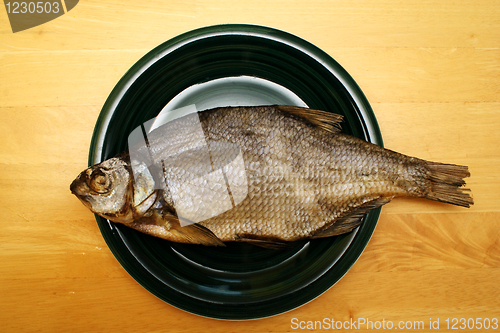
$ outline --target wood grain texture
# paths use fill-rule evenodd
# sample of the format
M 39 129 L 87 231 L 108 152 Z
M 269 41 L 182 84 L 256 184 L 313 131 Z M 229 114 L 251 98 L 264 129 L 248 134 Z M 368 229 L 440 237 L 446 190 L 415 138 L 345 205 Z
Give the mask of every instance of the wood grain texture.
M 155 1 L 81 0 L 73 10 L 51 22 L 13 34 L 5 14 L 0 14 L 0 221 L 0 320 L 2 332 L 277 332 L 303 331 L 292 328 L 293 317 L 300 321 L 355 320 L 424 322 L 425 328 L 404 331 L 429 331 L 429 320 L 440 320 L 439 332 L 447 332 L 446 318 L 500 318 L 500 205 L 499 194 L 500 135 L 500 2 L 493 0 L 460 0 L 451 2 L 426 0 L 338 1 L 230 0 Z M 159 300 L 134 281 L 117 262 L 106 245 L 91 214 L 69 193 L 69 183 L 86 165 L 92 131 L 101 108 L 116 83 L 133 64 L 155 46 L 183 32 L 203 26 L 225 23 L 252 23 L 282 29 L 312 42 L 335 58 L 356 80 L 374 109 L 387 148 L 425 159 L 469 165 L 472 175 L 468 182 L 476 203 L 470 210 L 420 200 L 398 199 L 385 206 L 372 239 L 355 265 L 337 284 L 317 299 L 291 312 L 261 320 L 233 322 L 208 319 L 186 313 Z M 357 331 L 374 331 L 359 327 Z

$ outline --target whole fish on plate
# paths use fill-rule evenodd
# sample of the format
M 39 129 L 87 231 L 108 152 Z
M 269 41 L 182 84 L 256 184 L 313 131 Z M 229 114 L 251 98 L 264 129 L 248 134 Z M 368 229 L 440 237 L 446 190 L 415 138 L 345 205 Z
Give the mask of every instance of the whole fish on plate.
M 427 161 L 397 153 L 340 132 L 342 117 L 333 113 L 291 106 L 260 106 L 256 107 L 225 107 L 198 112 L 195 118 L 189 115 L 172 121 L 154 130 L 127 151 L 82 171 L 69 188 L 91 211 L 111 221 L 118 222 L 145 233 L 176 242 L 210 245 L 221 245 L 230 241 L 242 241 L 270 247 L 296 240 L 328 237 L 348 232 L 360 225 L 363 215 L 372 209 L 387 203 L 396 196 L 425 198 L 465 207 L 472 205 L 473 201 L 465 186 L 464 178 L 469 176 L 468 167 Z

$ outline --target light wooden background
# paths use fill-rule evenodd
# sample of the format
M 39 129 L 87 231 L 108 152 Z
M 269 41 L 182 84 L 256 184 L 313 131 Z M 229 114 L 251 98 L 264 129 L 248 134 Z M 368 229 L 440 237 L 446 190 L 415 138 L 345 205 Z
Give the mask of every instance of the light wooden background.
M 499 194 L 500 84 L 500 1 L 492 0 L 428 1 L 319 0 L 167 1 L 112 1 L 82 0 L 72 11 L 53 21 L 16 34 L 11 31 L 4 6 L 0 12 L 0 332 L 282 332 L 293 331 L 292 318 L 305 322 L 333 318 L 340 320 L 367 318 L 373 321 L 423 321 L 429 331 L 429 320 L 440 320 L 439 331 L 447 331 L 446 318 L 500 318 L 500 205 Z M 238 322 L 212 320 L 183 312 L 157 299 L 132 279 L 113 257 L 100 234 L 92 214 L 70 194 L 69 183 L 86 166 L 89 145 L 95 121 L 106 98 L 122 75 L 149 50 L 176 35 L 196 28 L 221 23 L 253 23 L 281 29 L 308 40 L 331 55 L 353 76 L 370 101 L 380 125 L 386 147 L 420 158 L 469 165 L 472 175 L 468 182 L 476 203 L 470 210 L 419 200 L 396 200 L 384 207 L 376 232 L 361 257 L 344 278 L 319 298 L 289 313 L 261 320 Z

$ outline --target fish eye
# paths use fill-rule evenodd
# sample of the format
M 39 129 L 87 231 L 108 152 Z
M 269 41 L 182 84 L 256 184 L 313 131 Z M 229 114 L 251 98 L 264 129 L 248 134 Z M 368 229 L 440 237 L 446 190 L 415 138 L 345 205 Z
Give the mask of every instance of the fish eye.
M 94 170 L 90 175 L 87 182 L 88 186 L 94 191 L 100 194 L 103 194 L 109 192 L 111 185 L 111 177 L 104 172 L 103 171 L 101 168 Z

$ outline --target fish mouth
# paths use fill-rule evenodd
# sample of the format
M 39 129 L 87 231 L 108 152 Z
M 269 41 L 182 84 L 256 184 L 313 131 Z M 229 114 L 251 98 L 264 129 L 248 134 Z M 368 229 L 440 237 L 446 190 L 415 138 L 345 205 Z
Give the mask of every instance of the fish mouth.
M 71 193 L 77 197 L 84 205 L 92 211 L 93 211 L 91 202 L 92 198 L 89 194 L 90 190 L 85 180 L 85 172 L 82 172 L 70 185 L 70 189 Z
M 78 189 L 77 191 L 78 185 L 77 179 L 76 179 L 71 183 L 70 187 L 70 191 L 75 195 L 78 195 Z
M 94 199 L 88 194 L 89 189 L 85 181 L 82 181 L 80 176 L 71 183 L 70 188 L 71 191 L 83 205 L 93 213 L 101 216 L 108 219 L 110 218 L 104 214 L 100 214 L 96 212 L 93 206 Z
M 85 182 L 81 182 L 80 176 L 71 183 L 70 188 L 71 193 L 77 197 L 86 207 L 90 209 L 92 208 L 90 202 L 87 200 L 88 196 L 85 190 Z
M 70 191 L 75 195 L 80 198 L 86 195 L 88 191 L 88 187 L 83 179 L 83 174 L 81 173 L 70 185 Z

